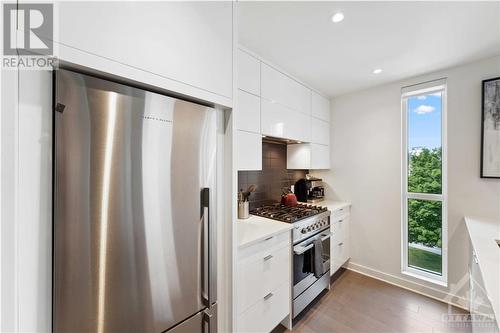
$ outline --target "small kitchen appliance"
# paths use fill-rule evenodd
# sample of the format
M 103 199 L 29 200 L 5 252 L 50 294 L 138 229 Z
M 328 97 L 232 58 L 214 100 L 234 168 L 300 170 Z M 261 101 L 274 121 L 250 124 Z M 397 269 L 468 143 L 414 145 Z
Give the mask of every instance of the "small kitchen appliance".
M 313 177 L 308 175 L 307 174 L 306 178 L 299 179 L 295 184 L 294 188 L 294 192 L 299 202 L 305 202 L 314 204 L 320 202 L 324 200 L 324 195 L 325 193 L 323 184 L 322 179 Z

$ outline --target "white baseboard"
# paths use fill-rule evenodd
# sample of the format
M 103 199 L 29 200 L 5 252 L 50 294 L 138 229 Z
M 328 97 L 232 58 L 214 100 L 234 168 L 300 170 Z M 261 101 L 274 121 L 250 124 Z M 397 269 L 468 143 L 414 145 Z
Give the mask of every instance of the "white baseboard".
M 468 311 L 468 306 L 469 302 L 466 298 L 427 286 L 390 274 L 365 266 L 351 262 L 349 262 L 343 266 L 347 269 L 373 278 L 396 286 L 422 295 Z

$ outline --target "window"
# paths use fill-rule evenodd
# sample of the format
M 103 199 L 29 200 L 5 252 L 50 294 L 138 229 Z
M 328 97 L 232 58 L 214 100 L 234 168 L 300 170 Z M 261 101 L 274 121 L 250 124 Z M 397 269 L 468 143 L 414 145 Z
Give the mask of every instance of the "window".
M 446 80 L 439 80 L 402 89 L 403 149 L 403 170 L 402 209 L 403 213 L 402 272 L 422 279 L 443 285 L 447 284 L 447 237 L 446 204 Z

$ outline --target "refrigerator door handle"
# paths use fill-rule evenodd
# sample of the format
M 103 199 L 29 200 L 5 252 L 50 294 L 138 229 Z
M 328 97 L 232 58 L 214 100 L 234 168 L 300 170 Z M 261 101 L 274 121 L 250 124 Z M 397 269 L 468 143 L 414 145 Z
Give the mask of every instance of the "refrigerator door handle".
M 208 302 L 207 306 L 210 308 L 217 300 L 217 280 L 216 269 L 217 265 L 216 226 L 216 221 L 210 218 L 211 213 L 210 206 L 210 188 L 203 188 L 202 193 L 203 221 L 203 229 L 206 234 L 204 248 L 204 252 L 207 257 L 205 261 L 204 274 L 204 284 L 209 290 L 204 294 L 208 294 L 207 302 Z
M 203 333 L 217 333 L 217 304 L 213 304 L 209 309 L 206 309 L 203 313 Z

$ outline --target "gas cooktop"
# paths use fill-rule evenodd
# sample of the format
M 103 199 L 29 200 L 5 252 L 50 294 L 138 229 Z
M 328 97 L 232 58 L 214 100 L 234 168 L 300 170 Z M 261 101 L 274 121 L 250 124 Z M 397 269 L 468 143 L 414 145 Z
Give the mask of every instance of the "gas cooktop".
M 253 215 L 259 216 L 272 219 L 283 222 L 292 223 L 296 222 L 321 213 L 327 211 L 326 207 L 302 204 L 292 207 L 285 206 L 280 204 L 276 204 L 272 205 L 268 205 L 257 208 L 249 212 Z

